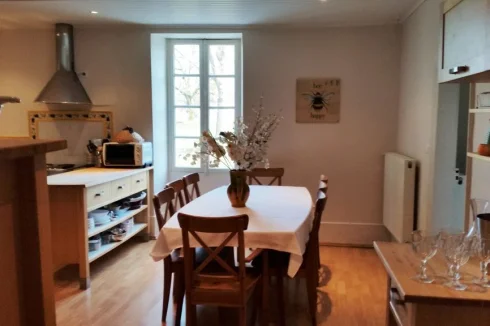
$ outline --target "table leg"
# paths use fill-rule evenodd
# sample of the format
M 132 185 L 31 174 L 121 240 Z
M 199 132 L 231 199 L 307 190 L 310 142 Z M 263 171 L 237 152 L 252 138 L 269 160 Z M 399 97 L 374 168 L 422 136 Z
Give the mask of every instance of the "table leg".
M 387 289 L 386 308 L 386 326 L 398 326 L 396 321 L 392 313 L 390 308 L 391 294 L 391 279 L 388 275 L 387 278 Z
M 262 300 L 261 323 L 262 326 L 267 326 L 270 320 L 269 309 L 269 297 L 270 275 L 269 270 L 268 251 L 264 250 L 262 254 L 263 259 L 262 270 Z

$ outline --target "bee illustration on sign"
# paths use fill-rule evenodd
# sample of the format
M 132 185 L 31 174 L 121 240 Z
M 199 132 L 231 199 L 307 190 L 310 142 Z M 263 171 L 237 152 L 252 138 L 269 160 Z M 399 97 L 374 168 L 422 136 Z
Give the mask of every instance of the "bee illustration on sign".
M 330 93 L 320 92 L 313 92 L 305 93 L 303 95 L 306 99 L 310 101 L 310 106 L 313 111 L 320 111 L 324 109 L 328 111 L 328 107 L 330 103 L 330 100 L 335 94 L 331 92 Z
M 296 121 L 303 123 L 338 123 L 340 120 L 340 79 L 318 79 L 297 79 L 296 106 Z

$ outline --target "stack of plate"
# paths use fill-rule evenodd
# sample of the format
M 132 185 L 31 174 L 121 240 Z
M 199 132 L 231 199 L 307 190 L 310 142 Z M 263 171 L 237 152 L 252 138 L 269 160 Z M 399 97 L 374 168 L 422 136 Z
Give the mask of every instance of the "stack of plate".
M 94 218 L 89 216 L 87 220 L 88 224 L 88 228 L 89 230 L 95 228 L 95 222 Z
M 105 209 L 98 209 L 89 213 L 89 218 L 93 218 L 95 222 L 95 226 L 98 226 L 106 224 L 110 222 L 111 222 L 111 213 L 109 210 Z
M 125 221 L 120 224 L 120 227 L 128 233 L 131 232 L 131 231 L 134 226 L 134 220 L 135 219 L 131 218 Z

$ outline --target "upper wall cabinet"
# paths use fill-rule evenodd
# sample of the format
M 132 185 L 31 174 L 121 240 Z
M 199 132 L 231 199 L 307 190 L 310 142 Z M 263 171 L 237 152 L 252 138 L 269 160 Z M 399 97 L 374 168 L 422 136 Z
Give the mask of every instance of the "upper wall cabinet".
M 465 82 L 490 80 L 490 36 L 486 34 L 490 31 L 490 0 L 446 0 L 443 5 L 443 25 L 441 57 L 441 62 L 439 76 L 439 82 L 452 82 L 465 81 Z

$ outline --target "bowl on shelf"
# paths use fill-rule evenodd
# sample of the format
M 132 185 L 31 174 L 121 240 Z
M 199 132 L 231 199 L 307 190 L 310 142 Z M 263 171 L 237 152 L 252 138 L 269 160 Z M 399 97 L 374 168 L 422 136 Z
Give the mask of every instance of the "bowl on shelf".
M 129 205 L 125 206 L 121 205 L 113 208 L 114 215 L 117 217 L 120 217 L 124 215 L 129 209 L 130 208 Z
M 122 241 L 125 237 L 127 233 L 124 229 L 119 227 L 114 227 L 116 228 L 111 229 L 111 241 L 117 242 Z
M 89 252 L 90 251 L 96 251 L 100 249 L 101 248 L 101 244 L 102 242 L 100 237 L 96 237 L 98 238 L 90 238 L 88 241 Z
M 101 244 L 104 245 L 109 244 L 111 242 L 112 236 L 110 233 L 103 233 L 99 236 L 101 236 Z
M 129 198 L 129 208 L 130 210 L 139 209 L 143 203 L 143 201 L 146 197 L 147 196 L 146 192 L 143 191 Z
M 91 211 L 89 214 L 89 218 L 93 218 L 96 226 L 106 224 L 112 221 L 111 220 L 112 215 L 110 211 L 106 209 L 96 209 L 98 210 Z

